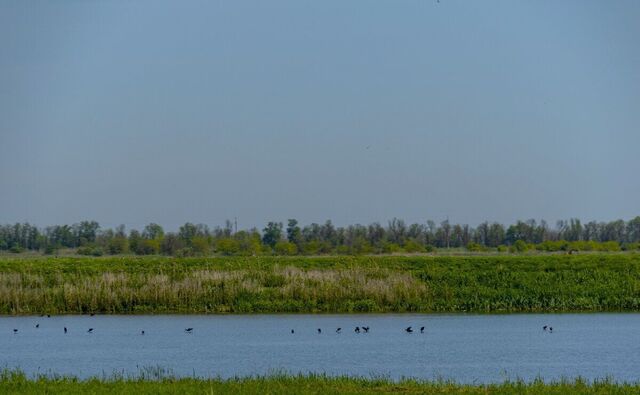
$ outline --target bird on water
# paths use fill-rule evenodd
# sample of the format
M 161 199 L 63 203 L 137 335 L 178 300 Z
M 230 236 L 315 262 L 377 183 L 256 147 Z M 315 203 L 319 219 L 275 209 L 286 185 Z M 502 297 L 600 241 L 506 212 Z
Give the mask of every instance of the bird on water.
M 89 333 L 93 333 L 94 328 L 89 328 L 87 332 Z
M 64 333 L 66 334 L 68 330 L 67 331 L 67 327 L 64 327 Z
M 360 329 L 357 325 L 355 328 L 355 333 L 360 333 Z
M 294 334 L 295 333 L 293 328 L 292 330 L 291 328 L 291 334 Z
M 321 334 L 321 330 L 319 327 L 317 330 L 318 335 L 319 334 Z
M 185 331 L 187 333 L 192 333 L 193 329 L 194 328 L 189 327 L 191 328 L 186 328 Z
M 341 327 L 340 327 L 336 329 L 336 333 L 341 333 Z
M 366 334 L 367 332 L 368 334 L 370 327 L 366 326 L 367 327 L 363 326 L 362 328 Z
M 13 329 L 13 333 L 16 334 L 18 331 L 18 329 Z
M 411 326 L 408 327 L 404 330 L 408 333 L 413 333 L 413 330 Z
M 420 333 L 424 333 L 425 328 L 423 325 L 420 329 Z
M 35 328 L 39 328 L 39 324 L 37 324 L 36 323 Z

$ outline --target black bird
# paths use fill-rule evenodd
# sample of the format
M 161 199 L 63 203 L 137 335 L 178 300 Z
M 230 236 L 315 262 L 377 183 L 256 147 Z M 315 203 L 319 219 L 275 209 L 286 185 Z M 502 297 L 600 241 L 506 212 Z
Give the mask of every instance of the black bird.
M 424 333 L 424 331 L 425 327 L 423 325 L 420 329 L 420 333 Z
M 14 334 L 18 332 L 18 329 L 13 329 L 13 332 Z
M 543 331 L 546 331 L 548 327 L 549 326 L 545 325 L 543 327 Z
M 95 316 L 95 313 L 90 313 L 90 316 L 93 316 L 91 317 Z
M 408 327 L 404 330 L 408 333 L 413 333 L 413 330 L 411 326 Z
M 141 335 L 144 335 L 145 333 L 145 332 L 143 329 L 141 332 Z
M 553 332 L 553 328 L 551 327 L 549 327 L 549 331 L 552 332 Z
M 64 327 L 64 332 L 66 335 L 67 331 L 67 327 Z
M 291 329 L 291 334 L 294 334 L 294 329 Z
M 366 327 L 363 326 L 362 328 L 366 334 L 367 333 L 368 333 L 370 328 L 368 326 Z
M 186 328 L 185 331 L 187 333 L 192 333 L 193 329 L 194 328 L 189 327 L 191 328 Z
M 95 328 L 89 328 L 87 332 L 90 333 L 92 333 L 94 329 Z
M 341 331 L 341 327 L 340 327 L 336 329 L 336 333 L 340 333 Z
M 39 328 L 39 324 L 37 324 L 36 323 L 35 328 Z
M 50 318 L 52 316 L 49 314 L 47 314 L 47 317 Z
M 360 333 L 360 328 L 357 326 L 355 329 L 355 333 Z
M 319 334 L 321 334 L 321 330 L 319 327 L 317 330 L 318 335 Z

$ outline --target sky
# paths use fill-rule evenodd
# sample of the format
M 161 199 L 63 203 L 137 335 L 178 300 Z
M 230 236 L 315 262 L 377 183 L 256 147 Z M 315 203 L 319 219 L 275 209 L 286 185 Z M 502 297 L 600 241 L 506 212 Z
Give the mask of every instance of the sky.
M 216 226 L 237 216 L 239 228 L 263 227 L 266 222 L 296 218 L 303 224 L 331 219 L 337 225 L 383 223 L 394 217 L 422 223 L 429 219 L 476 225 L 485 220 L 507 223 L 530 218 L 554 220 L 576 217 L 586 220 L 630 219 L 640 212 L 640 1 L 623 1 L 428 1 L 330 1 L 10 1 L 0 1 L 0 224 L 27 221 L 41 226 L 95 219 L 105 227 L 140 228 L 153 221 L 173 230 L 186 221 Z

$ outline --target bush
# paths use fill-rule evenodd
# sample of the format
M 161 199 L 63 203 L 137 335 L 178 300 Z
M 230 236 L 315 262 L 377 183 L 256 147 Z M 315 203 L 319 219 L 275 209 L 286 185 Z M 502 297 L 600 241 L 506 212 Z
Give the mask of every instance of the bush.
M 404 246 L 404 250 L 408 253 L 413 253 L 424 252 L 425 249 L 424 246 L 413 240 L 408 240 L 405 244 Z
M 195 254 L 192 248 L 188 247 L 184 247 L 176 251 L 175 254 L 176 257 L 191 257 L 195 256 Z
M 607 251 L 611 252 L 612 251 L 620 251 L 620 245 L 618 242 L 614 241 L 607 241 L 609 242 L 604 242 L 600 243 L 598 247 L 598 251 Z
M 310 241 L 308 242 L 303 244 L 303 253 L 306 255 L 317 255 L 319 252 L 321 247 L 319 242 L 317 241 Z
M 136 248 L 135 253 L 139 255 L 154 255 L 160 253 L 160 241 L 156 239 L 145 239 L 138 242 Z
M 82 246 L 84 247 L 79 247 L 77 250 L 77 254 L 81 255 L 90 256 L 102 256 L 104 252 L 103 252 L 102 248 L 93 246 Z
M 297 249 L 296 245 L 290 242 L 286 241 L 278 241 L 275 245 L 274 249 L 277 255 L 294 255 L 297 253 Z
M 400 246 L 394 243 L 384 243 L 382 246 L 382 251 L 385 253 L 395 253 L 400 251 L 401 250 Z
M 112 255 L 126 253 L 128 250 L 128 238 L 121 236 L 116 236 L 108 241 L 107 252 Z
M 527 251 L 528 247 L 527 243 L 522 240 L 515 240 L 517 241 L 513 244 L 512 249 L 513 252 L 519 252 L 519 253 Z
M 234 239 L 230 238 L 224 238 L 217 241 L 215 249 L 217 253 L 228 256 L 237 254 L 240 250 L 240 245 L 238 241 Z
M 536 245 L 536 250 L 549 252 L 564 251 L 569 250 L 569 243 L 563 240 L 558 241 L 545 241 Z
M 49 255 L 51 255 L 57 253 L 59 246 L 55 245 L 47 245 L 44 249 L 44 254 Z
M 477 252 L 481 252 L 489 250 L 484 246 L 480 244 L 472 242 L 471 242 L 467 244 L 466 248 L 468 251 Z
M 20 253 L 24 252 L 24 248 L 18 245 L 13 245 L 9 250 L 10 252 L 15 253 Z
M 209 253 L 210 247 L 209 240 L 208 242 L 207 238 L 201 237 L 194 237 L 191 242 L 191 246 L 193 250 L 196 255 L 205 255 Z

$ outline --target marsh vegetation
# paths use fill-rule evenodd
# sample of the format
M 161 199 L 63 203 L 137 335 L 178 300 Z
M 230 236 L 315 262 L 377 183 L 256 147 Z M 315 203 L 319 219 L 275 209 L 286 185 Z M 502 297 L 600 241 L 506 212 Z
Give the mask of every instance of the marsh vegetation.
M 537 312 L 560 311 L 635 311 L 640 309 L 640 253 L 612 254 L 522 256 L 446 256 L 435 257 L 415 256 L 319 257 L 230 257 L 206 258 L 130 257 L 90 258 L 0 258 L 0 314 L 134 313 L 242 313 L 421 312 Z

